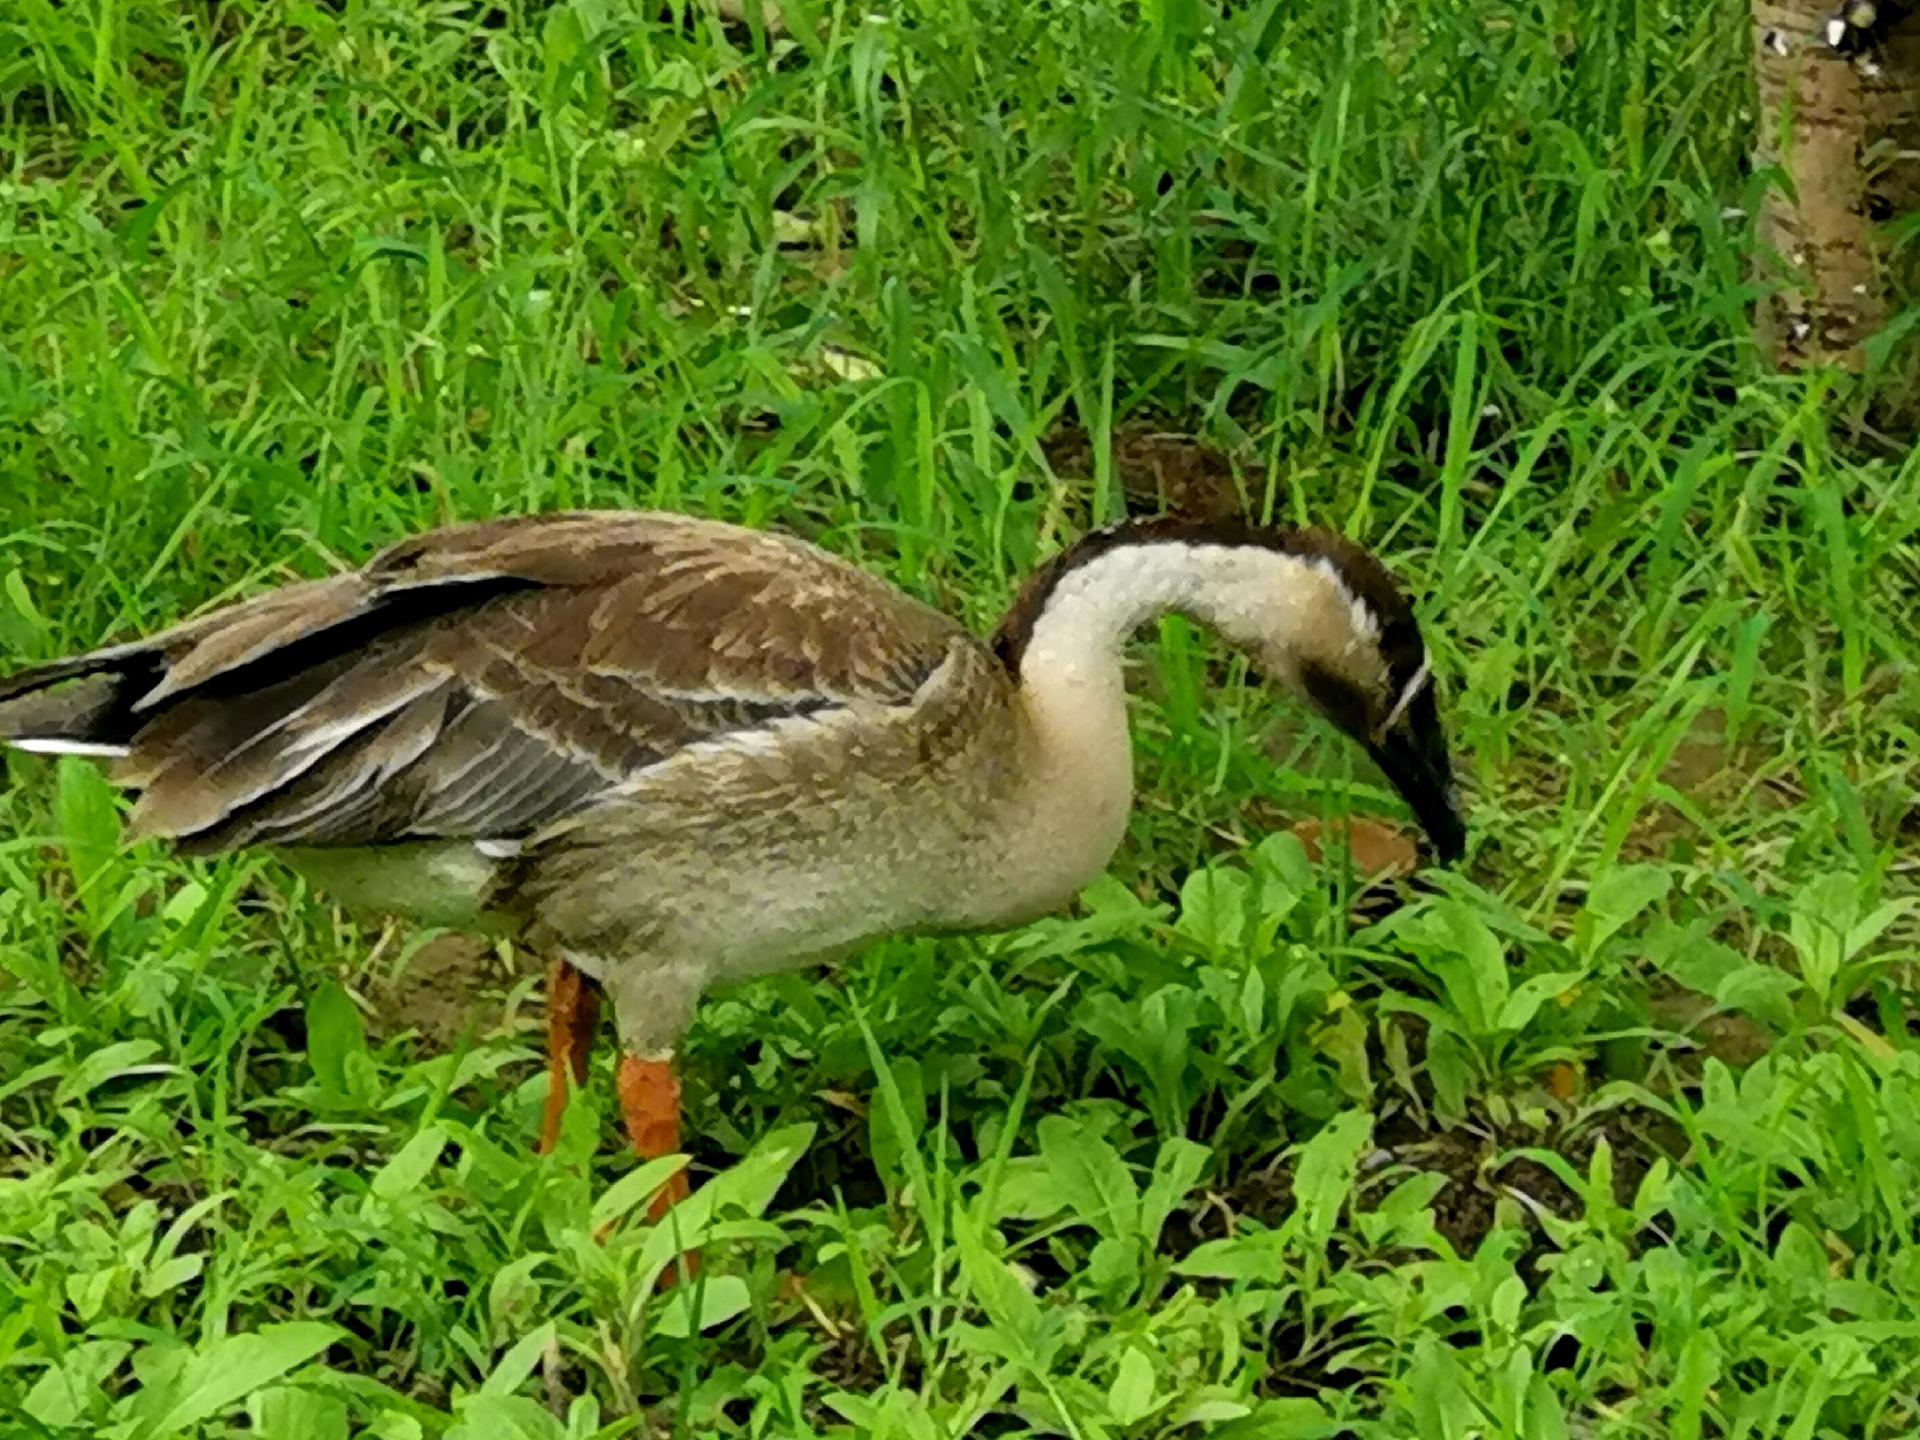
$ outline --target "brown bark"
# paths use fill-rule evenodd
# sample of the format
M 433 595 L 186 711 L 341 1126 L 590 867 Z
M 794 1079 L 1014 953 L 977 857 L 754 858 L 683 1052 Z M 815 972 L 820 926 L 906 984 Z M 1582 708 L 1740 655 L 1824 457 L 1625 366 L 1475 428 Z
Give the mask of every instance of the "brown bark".
M 1920 7 L 1849 0 L 1751 0 L 1758 110 L 1755 164 L 1778 166 L 1788 184 L 1768 189 L 1759 218 L 1759 237 L 1772 256 L 1767 268 L 1778 286 L 1756 317 L 1760 338 L 1781 368 L 1832 363 L 1857 372 L 1864 364 L 1863 342 L 1886 323 L 1899 293 L 1882 232 L 1883 221 L 1914 209 L 1920 197 Z M 1872 23 L 1849 26 L 1848 17 Z

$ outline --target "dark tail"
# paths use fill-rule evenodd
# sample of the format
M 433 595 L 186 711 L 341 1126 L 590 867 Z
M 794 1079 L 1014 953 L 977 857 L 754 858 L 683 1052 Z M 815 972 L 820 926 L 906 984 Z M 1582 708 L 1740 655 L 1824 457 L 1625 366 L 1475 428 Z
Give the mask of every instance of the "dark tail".
M 114 755 L 123 754 L 146 717 L 135 713 L 134 703 L 158 683 L 167 663 L 160 651 L 146 644 L 117 646 L 31 668 L 0 681 L 0 744 L 43 753 Z

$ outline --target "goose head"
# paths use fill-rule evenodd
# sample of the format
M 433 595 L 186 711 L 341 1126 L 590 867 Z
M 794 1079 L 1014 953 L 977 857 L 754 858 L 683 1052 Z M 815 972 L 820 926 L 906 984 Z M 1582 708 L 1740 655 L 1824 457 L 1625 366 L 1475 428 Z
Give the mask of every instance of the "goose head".
M 1220 588 L 1207 605 L 1217 628 L 1269 678 L 1285 686 L 1365 750 L 1410 807 L 1441 859 L 1451 864 L 1464 854 L 1465 836 L 1452 764 L 1437 700 L 1431 663 L 1407 594 L 1383 564 L 1360 546 L 1324 530 L 1251 530 L 1236 547 L 1240 559 L 1220 565 Z
M 1208 626 L 1249 657 L 1256 671 L 1292 692 L 1365 749 L 1413 811 L 1440 858 L 1451 863 L 1464 853 L 1465 832 L 1427 651 L 1408 597 L 1389 570 L 1361 546 L 1327 531 L 1162 518 L 1126 521 L 1084 535 L 1037 570 L 995 634 L 995 649 L 1025 686 L 1036 691 L 1053 683 L 1052 674 L 1112 673 L 1111 690 L 1118 692 L 1118 650 L 1125 637 L 1158 613 L 1178 612 Z

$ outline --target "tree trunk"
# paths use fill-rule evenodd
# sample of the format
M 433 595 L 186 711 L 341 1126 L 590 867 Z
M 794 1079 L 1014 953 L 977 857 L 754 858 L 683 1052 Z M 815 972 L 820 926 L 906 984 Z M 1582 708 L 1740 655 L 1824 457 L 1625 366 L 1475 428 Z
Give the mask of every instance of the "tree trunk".
M 1759 219 L 1759 239 L 1772 252 L 1763 267 L 1778 286 L 1760 308 L 1756 327 L 1761 341 L 1781 369 L 1832 363 L 1857 372 L 1865 366 L 1864 342 L 1887 323 L 1904 287 L 1898 284 L 1884 238 L 1884 221 L 1920 207 L 1920 6 L 1877 0 L 1751 0 L 1759 108 L 1755 154 L 1756 166 L 1777 166 L 1787 183 L 1767 190 Z

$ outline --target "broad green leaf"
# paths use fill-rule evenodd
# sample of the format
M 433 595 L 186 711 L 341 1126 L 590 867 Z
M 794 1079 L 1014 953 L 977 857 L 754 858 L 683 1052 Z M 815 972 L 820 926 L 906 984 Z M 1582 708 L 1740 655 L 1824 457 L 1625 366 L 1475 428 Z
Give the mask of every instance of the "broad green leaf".
M 1722 1352 L 1717 1336 L 1703 1327 L 1688 1335 L 1681 1348 L 1678 1362 L 1668 1392 L 1669 1431 L 1674 1440 L 1701 1440 L 1703 1414 L 1709 1389 L 1719 1380 L 1722 1368 Z
M 103 1397 L 101 1386 L 125 1359 L 133 1346 L 120 1340 L 91 1340 L 72 1345 L 59 1363 L 42 1372 L 21 1403 L 21 1410 L 30 1418 L 56 1430 L 71 1426 L 88 1414 Z
M 461 1405 L 459 1422 L 445 1432 L 445 1440 L 566 1440 L 566 1433 L 561 1423 L 539 1403 L 523 1396 L 483 1392 L 470 1397 Z
M 417 1189 L 434 1167 L 447 1143 L 447 1133 L 435 1124 L 414 1135 L 373 1177 L 369 1187 L 373 1196 L 386 1201 L 393 1201 Z
M 1242 869 L 1225 865 L 1214 865 L 1192 873 L 1182 886 L 1177 930 L 1195 940 L 1215 956 L 1229 956 L 1245 946 L 1252 888 L 1251 877 Z
M 1321 1009 L 1337 988 L 1331 970 L 1308 946 L 1296 944 L 1288 947 L 1277 977 L 1269 970 L 1268 979 L 1274 994 L 1269 1034 L 1279 1036 L 1295 1015 L 1304 1012 L 1312 1013 Z
M 1141 1247 L 1135 1239 L 1108 1236 L 1097 1241 L 1089 1253 L 1080 1277 L 1095 1290 L 1110 1295 L 1129 1293 L 1139 1283 Z
M 511 1395 L 523 1385 L 541 1362 L 542 1354 L 554 1339 L 556 1331 L 553 1322 L 548 1322 L 523 1336 L 510 1347 L 481 1386 L 481 1393 L 491 1395 Z
M 1362 1234 L 1373 1244 L 1389 1242 L 1412 1249 L 1422 1249 L 1445 1253 L 1445 1243 L 1435 1228 L 1432 1205 L 1439 1192 L 1449 1182 L 1445 1175 L 1433 1172 L 1420 1172 L 1399 1183 L 1372 1211 L 1355 1214 L 1354 1219 Z
M 1743 1011 L 1757 1019 L 1781 1029 L 1789 1028 L 1793 1018 L 1791 998 L 1803 986 L 1800 979 L 1786 972 L 1758 962 L 1748 962 L 1730 973 L 1714 988 L 1713 999 L 1722 1006 Z
M 1461 901 L 1449 898 L 1407 913 L 1406 918 L 1391 922 L 1399 939 L 1442 984 L 1461 1028 L 1476 1036 L 1492 1036 L 1508 997 L 1509 983 L 1504 946 L 1484 917 Z
M 207 888 L 196 881 L 189 881 L 184 883 L 167 901 L 162 911 L 163 919 L 170 925 L 185 925 L 194 918 L 209 894 Z
M 0 614 L 5 620 L 4 626 L 0 626 L 0 641 L 10 651 L 28 654 L 36 658 L 55 652 L 51 628 L 35 603 L 22 571 L 16 567 L 9 571 L 0 584 L 9 603 L 7 607 L 0 607 Z
M 591 1226 L 596 1232 L 609 1223 L 623 1217 L 636 1206 L 650 1200 L 673 1175 L 687 1166 L 689 1157 L 683 1154 L 672 1154 L 645 1161 L 613 1183 L 593 1204 L 590 1217 Z
M 1070 1209 L 1102 1235 L 1118 1239 L 1135 1239 L 1139 1229 L 1139 1204 L 1137 1187 L 1126 1165 L 1104 1137 L 1063 1116 L 1047 1116 L 1038 1123 L 1039 1150 Z
M 1247 1403 L 1223 1393 L 1203 1393 L 1191 1398 L 1178 1410 L 1170 1416 L 1170 1424 L 1176 1427 L 1200 1424 L 1216 1424 L 1241 1418 L 1253 1413 L 1253 1407 Z
M 1046 918 L 1010 936 L 1003 942 L 1010 949 L 1032 960 L 1083 953 L 1118 938 L 1136 936 L 1172 912 L 1165 904 L 1145 905 L 1119 878 L 1104 874 L 1079 893 L 1079 904 L 1086 913 L 1081 919 Z
M 1527 1297 L 1527 1284 L 1516 1275 L 1509 1274 L 1495 1285 L 1487 1305 L 1488 1314 L 1499 1330 L 1510 1333 L 1516 1328 L 1521 1308 Z
M 1382 1013 L 1403 1013 L 1415 1015 L 1427 1023 L 1431 1035 L 1447 1035 L 1462 1036 L 1466 1033 L 1460 1016 L 1442 1004 L 1388 991 L 1381 995 L 1376 1004 Z
M 1140 1241 L 1150 1249 L 1157 1245 L 1161 1231 L 1167 1219 L 1196 1184 L 1213 1154 L 1209 1147 L 1182 1136 L 1175 1136 L 1163 1141 L 1157 1156 L 1153 1172 L 1141 1202 L 1138 1229 Z
M 1831 989 L 1846 955 L 1845 946 L 1858 921 L 1860 896 L 1858 879 L 1849 873 L 1839 872 L 1818 876 L 1808 882 L 1794 899 L 1789 928 L 1803 978 L 1824 1003 L 1831 1001 Z
M 512 1325 L 518 1315 L 537 1302 L 541 1292 L 541 1285 L 533 1277 L 535 1271 L 553 1259 L 548 1252 L 531 1252 L 517 1257 L 497 1270 L 488 1288 L 488 1317 L 495 1334 Z M 596 1220 L 594 1230 L 600 1229 Z
M 174 1405 L 181 1393 L 182 1380 L 189 1368 L 200 1356 L 193 1347 L 173 1334 L 159 1336 L 133 1353 L 131 1363 L 140 1388 L 116 1405 L 116 1418 L 123 1416 L 133 1418 L 132 1430 L 143 1437 L 157 1432 L 157 1423 Z
M 1483 919 L 1475 912 L 1457 901 L 1443 901 L 1435 908 L 1471 981 L 1467 989 L 1473 998 L 1469 1014 L 1479 1033 L 1489 1033 L 1494 1029 L 1508 997 L 1510 982 L 1504 946 Z M 1454 993 L 1457 987 L 1450 983 L 1449 991 Z M 1456 1004 L 1464 997 L 1455 995 Z
M 1510 994 L 1499 1016 L 1499 1029 L 1507 1031 L 1519 1031 L 1529 1024 L 1543 1003 L 1562 994 L 1582 979 L 1581 972 L 1549 972 L 1527 979 Z
M 1108 1412 L 1115 1423 L 1123 1427 L 1137 1424 L 1165 1402 L 1155 1400 L 1155 1370 L 1151 1360 L 1138 1346 L 1130 1346 L 1122 1356 L 1107 1396 Z
M 120 852 L 121 828 L 115 792 L 96 762 L 81 757 L 60 756 L 56 769 L 55 820 L 68 865 L 78 890 L 98 933 L 98 922 L 108 917 L 114 882 L 109 872 Z
M 874 1440 L 946 1440 L 950 1432 L 938 1427 L 928 1413 L 928 1408 L 913 1395 L 887 1390 L 880 1402 L 841 1391 L 820 1394 L 820 1402 L 853 1424 L 863 1440 Z M 846 1432 L 833 1430 L 825 1433 L 838 1436 Z
M 358 1008 L 344 990 L 333 981 L 324 981 L 316 988 L 306 1007 L 307 1057 L 316 1077 L 323 1086 L 342 1095 L 351 1092 L 346 1070 L 348 1055 L 366 1053 L 365 1029 Z
M 100 1316 L 109 1295 L 120 1281 L 120 1271 L 118 1266 L 103 1266 L 99 1268 L 67 1276 L 62 1287 L 76 1316 L 81 1322 L 89 1324 Z
M 1281 1230 L 1250 1230 L 1245 1233 L 1201 1244 L 1173 1265 L 1174 1273 L 1186 1276 L 1277 1285 L 1284 1275 L 1288 1236 Z
M 1264 838 L 1254 850 L 1253 860 L 1259 881 L 1259 910 L 1264 921 L 1276 926 L 1283 922 L 1306 896 L 1316 889 L 1315 871 L 1301 839 L 1288 829 Z
M 1013 1157 L 1003 1167 L 996 1195 L 997 1219 L 1043 1220 L 1055 1215 L 1067 1206 L 1067 1200 L 1046 1161 L 1039 1156 Z
M 1360 1157 L 1371 1141 L 1374 1116 L 1362 1110 L 1342 1111 L 1300 1148 L 1294 1179 L 1294 1193 L 1298 1207 L 1292 1219 L 1307 1239 L 1315 1245 L 1323 1244 L 1337 1225 L 1340 1211 L 1350 1193 Z
M 171 1070 L 171 1066 L 146 1067 L 145 1063 L 161 1049 L 155 1041 L 141 1039 L 117 1042 L 86 1054 L 56 1089 L 56 1103 L 65 1104 L 80 1100 L 109 1080 L 129 1074 Z
M 1850 929 L 1845 939 L 1845 955 L 1850 960 L 1873 943 L 1892 924 L 1914 909 L 1916 902 L 1910 899 L 1899 899 L 1884 903 Z
M 1650 863 L 1612 867 L 1593 882 L 1581 911 L 1575 921 L 1576 944 L 1582 958 L 1590 960 L 1605 942 L 1649 907 L 1665 898 L 1671 889 L 1671 878 L 1665 868 Z
M 1194 1049 L 1188 1037 L 1199 1023 L 1203 1001 L 1198 992 L 1185 986 L 1169 984 L 1130 1004 L 1106 989 L 1091 994 L 1075 1011 L 1077 1023 L 1112 1052 L 1126 1058 L 1139 1068 L 1151 1098 L 1155 1122 L 1166 1135 L 1182 1131 L 1189 1102 L 1186 1080 Z
M 1774 1271 L 1790 1285 L 1798 1288 L 1808 1295 L 1823 1294 L 1828 1276 L 1828 1258 L 1824 1247 L 1812 1231 L 1799 1221 L 1792 1221 L 1786 1225 L 1773 1253 Z
M 248 1401 L 248 1412 L 253 1432 L 265 1440 L 347 1440 L 350 1431 L 347 1403 L 338 1397 L 296 1387 L 278 1386 L 256 1392 Z
M 1373 1090 L 1367 1017 L 1355 1005 L 1343 1003 L 1334 1009 L 1329 1019 L 1311 1029 L 1308 1038 L 1318 1052 L 1334 1062 L 1339 1091 L 1348 1099 L 1362 1105 L 1371 1103 Z
M 671 1338 L 686 1338 L 696 1330 L 704 1333 L 746 1311 L 752 1297 L 745 1280 L 737 1275 L 704 1276 L 700 1275 L 668 1292 L 666 1301 L 652 1327 L 654 1333 Z M 698 1304 L 698 1324 L 694 1324 L 694 1306 Z
M 1636 1188 L 1631 1211 L 1637 1226 L 1644 1227 L 1667 1208 L 1672 1191 L 1671 1164 L 1665 1156 L 1656 1158 Z
M 1414 1418 L 1413 1434 L 1459 1440 L 1482 1433 L 1483 1417 L 1475 1402 L 1475 1390 L 1449 1345 L 1428 1335 L 1415 1341 L 1413 1361 L 1399 1386 L 1404 1403 Z
M 1494 1032 L 1498 1008 L 1488 1011 L 1486 998 L 1468 962 L 1458 954 L 1436 954 L 1425 957 L 1426 967 L 1438 976 L 1445 992 L 1451 1028 L 1457 1028 L 1472 1036 L 1487 1036 Z M 1504 997 L 1500 996 L 1497 1005 L 1504 1005 Z
M 1079 892 L 1079 904 L 1091 915 L 1122 919 L 1130 923 L 1147 923 L 1164 913 L 1163 907 L 1146 905 L 1132 889 L 1111 872 L 1104 872 Z
M 249 1395 L 313 1359 L 346 1334 L 338 1327 L 320 1322 L 298 1321 L 264 1326 L 257 1332 L 228 1336 L 194 1358 L 184 1367 L 175 1401 L 150 1432 L 154 1438 L 173 1435 L 237 1405 Z
M 1569 1440 L 1570 1434 L 1562 1408 L 1562 1402 L 1551 1381 L 1543 1374 L 1529 1373 L 1526 1383 L 1527 1411 L 1524 1440 Z M 1531 1361 L 1521 1352 L 1516 1352 L 1512 1363 L 1515 1381 L 1519 1382 L 1519 1373 L 1523 1367 L 1531 1373 Z
M 1466 1113 L 1466 1099 L 1474 1079 L 1474 1068 L 1470 1048 L 1456 1035 L 1442 1031 L 1430 1036 L 1427 1048 L 1426 1071 L 1435 1093 L 1436 1109 L 1446 1119 L 1458 1119 Z
M 1054 1347 L 1049 1343 L 1042 1308 L 1004 1261 L 990 1251 L 975 1216 L 965 1209 L 955 1209 L 953 1234 L 962 1272 L 969 1291 L 1009 1349 L 1037 1372 L 1044 1372 Z
M 894 1120 L 894 1106 L 881 1095 L 868 1108 L 869 1139 L 876 1166 L 896 1191 L 910 1179 L 904 1167 L 904 1156 L 909 1149 L 917 1149 L 925 1126 L 926 1094 L 923 1072 L 917 1059 L 910 1055 L 888 1057 L 887 1069 L 896 1088 L 909 1133 L 900 1134 Z
M 1649 925 L 1646 936 L 1646 952 L 1655 965 L 1681 984 L 1702 994 L 1711 996 L 1728 975 L 1750 963 L 1745 956 L 1707 935 L 1697 926 L 1679 926 L 1660 917 Z
M 1245 1426 L 1233 1425 L 1228 1428 L 1236 1440 L 1329 1440 L 1334 1437 L 1353 1433 L 1348 1424 L 1331 1417 L 1317 1401 L 1303 1397 L 1285 1397 L 1262 1401 L 1248 1418 Z M 1463 1430 L 1458 1432 L 1445 1432 L 1450 1440 L 1465 1440 L 1469 1432 Z M 1422 1430 L 1418 1432 L 1422 1440 L 1430 1435 L 1437 1436 L 1443 1432 Z
M 1238 1019 L 1242 1034 L 1250 1039 L 1258 1039 L 1270 1035 L 1267 1020 L 1267 988 L 1264 974 L 1258 966 L 1249 966 L 1241 973 L 1237 1003 L 1228 1009 L 1228 1013 Z
M 198 1252 L 173 1257 L 149 1268 L 141 1284 L 141 1293 L 145 1298 L 153 1299 L 198 1277 L 202 1272 L 205 1256 Z
M 613 1426 L 603 1427 L 600 1405 L 596 1396 L 590 1392 L 574 1396 L 569 1403 L 565 1426 L 566 1440 L 615 1440 L 624 1427 L 623 1422 L 616 1422 Z
M 883 1423 L 881 1408 L 871 1400 L 841 1391 L 821 1393 L 820 1400 L 825 1406 L 865 1432 L 879 1431 Z
M 676 1204 L 661 1221 L 645 1230 L 639 1267 L 645 1284 L 651 1284 L 663 1272 L 676 1265 L 683 1250 L 699 1248 L 717 1221 L 730 1214 L 760 1217 L 815 1134 L 816 1127 L 809 1122 L 770 1132 L 735 1164 L 692 1191 L 690 1196 Z
M 1395 1224 L 1423 1215 L 1450 1181 L 1445 1174 L 1428 1171 L 1413 1175 L 1399 1183 L 1380 1203 L 1374 1213 Z

